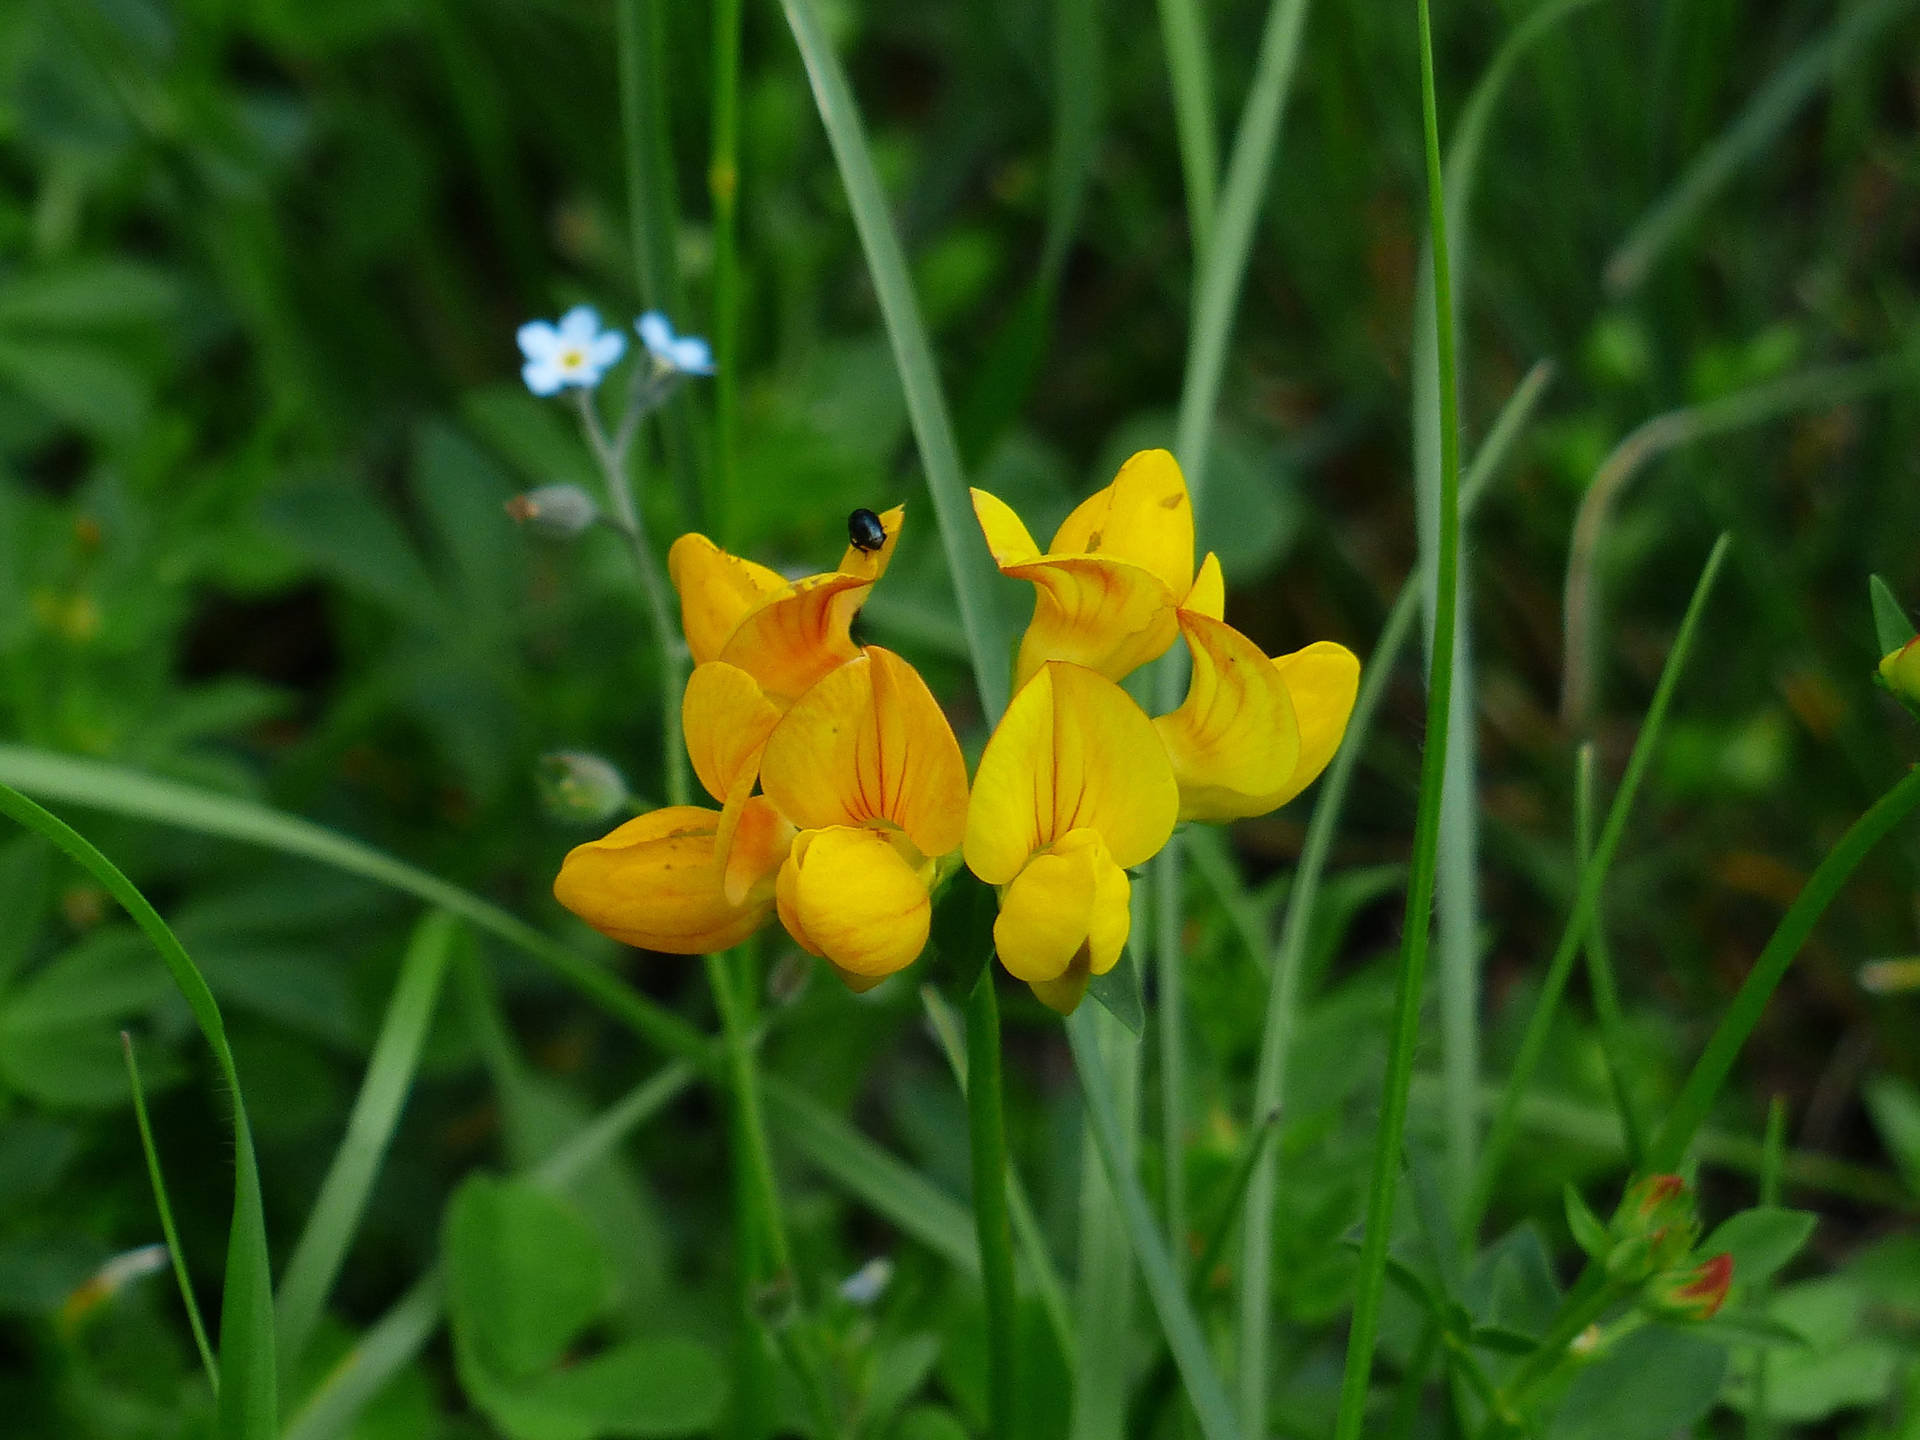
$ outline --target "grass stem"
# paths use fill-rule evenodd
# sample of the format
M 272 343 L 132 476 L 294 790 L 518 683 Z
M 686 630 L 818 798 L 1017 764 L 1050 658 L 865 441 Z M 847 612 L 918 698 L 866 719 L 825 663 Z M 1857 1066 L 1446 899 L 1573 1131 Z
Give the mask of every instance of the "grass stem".
M 1016 1366 L 1018 1337 L 1014 1261 L 1007 1188 L 1007 1146 L 1005 1130 L 1000 1024 L 993 963 L 985 963 L 968 999 L 966 1036 L 968 1082 L 966 1086 L 972 1166 L 972 1195 L 986 1303 L 990 1434 L 1010 1436 L 1017 1434 Z

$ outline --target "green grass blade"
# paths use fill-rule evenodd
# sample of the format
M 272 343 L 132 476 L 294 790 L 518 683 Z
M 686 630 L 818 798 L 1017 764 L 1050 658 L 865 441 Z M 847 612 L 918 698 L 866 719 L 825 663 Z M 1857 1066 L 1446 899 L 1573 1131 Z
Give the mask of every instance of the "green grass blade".
M 821 26 L 813 0 L 781 0 L 839 170 L 883 316 L 933 504 L 987 722 L 996 723 L 1009 698 L 1011 648 L 992 585 L 996 573 L 974 517 L 947 408 L 913 286 L 861 122 L 843 70 Z
M 1008 1171 L 1000 1029 L 994 964 L 989 956 L 970 991 L 966 1037 L 969 1083 L 966 1089 L 975 1226 L 981 1261 L 986 1310 L 990 1428 L 993 1434 L 1014 1434 L 1018 1419 L 1017 1386 L 1018 1309 L 1014 1272 L 1012 1227 L 1008 1204 Z
M 23 747 L 0 745 L 0 781 L 42 796 L 257 845 L 313 860 L 398 890 L 455 915 L 528 954 L 668 1054 L 706 1066 L 718 1063 L 703 1035 L 672 1012 L 634 992 L 618 978 L 507 911 L 440 878 L 332 830 L 247 800 L 220 795 L 100 762 Z
M 739 104 L 743 0 L 720 0 L 711 7 L 713 32 L 712 127 L 708 184 L 712 207 L 713 268 L 711 340 L 715 359 L 711 483 L 706 515 L 722 547 L 734 545 L 738 509 L 737 444 L 738 438 L 740 266 L 738 232 Z
M 1881 657 L 1900 649 L 1915 637 L 1914 628 L 1904 609 L 1880 575 L 1870 575 L 1869 580 L 1870 601 L 1875 626 L 1876 648 Z
M 1210 252 L 1216 213 L 1219 163 L 1216 116 L 1204 18 L 1197 0 L 1159 0 L 1158 8 L 1169 73 L 1192 247 L 1197 267 Z
M 123 1030 L 121 1038 L 137 1126 L 166 1247 L 196 1347 L 216 1397 L 219 1389 L 219 1370 L 191 1284 L 151 1128 L 131 1034 Z
M 1122 1440 L 1126 1432 L 1133 1375 L 1129 1343 L 1134 1333 L 1136 1267 L 1115 1183 L 1109 1176 L 1091 1118 L 1082 1117 L 1079 1208 L 1076 1242 L 1079 1364 L 1074 1376 L 1070 1440 Z M 1115 1016 L 1101 1007 L 1090 1022 L 1094 1045 L 1103 1048 L 1122 1163 L 1130 1168 L 1135 1160 L 1142 1045 Z M 1141 926 L 1145 907 L 1144 887 L 1135 887 L 1133 903 L 1134 925 Z
M 1616 298 L 1632 294 L 1698 217 L 1746 166 L 1774 153 L 1776 139 L 1803 107 L 1912 4 L 1912 0 L 1869 0 L 1852 8 L 1818 39 L 1802 47 L 1755 95 L 1732 125 L 1689 166 L 1673 187 L 1634 227 L 1607 263 L 1603 274 L 1607 288 Z
M 1478 1135 L 1474 1091 L 1479 1079 L 1480 947 L 1476 705 L 1471 653 L 1472 612 L 1468 577 L 1462 575 L 1457 610 L 1451 738 L 1442 796 L 1440 861 L 1436 884 L 1435 951 L 1442 1064 L 1451 1100 L 1445 1111 L 1445 1184 L 1450 1203 L 1457 1213 L 1470 1186 Z M 1535 43 L 1592 0 L 1552 0 L 1529 13 L 1508 35 L 1470 94 L 1448 148 L 1444 169 L 1448 235 L 1454 295 L 1467 292 L 1471 204 L 1490 121 L 1520 60 Z M 1441 412 L 1431 240 L 1423 244 L 1413 313 L 1411 410 L 1419 542 L 1430 643 L 1441 495 Z
M 1610 1084 L 1621 1119 L 1632 1172 L 1644 1171 L 1645 1134 L 1632 1099 L 1626 1068 L 1626 1038 L 1600 898 L 1596 895 L 1595 910 L 1585 945 L 1588 977 Z M 1575 799 L 1576 865 L 1582 874 L 1593 858 L 1595 801 L 1595 752 L 1592 742 L 1584 742 L 1576 756 Z
M 1910 769 L 1853 824 L 1815 871 L 1774 932 L 1720 1020 L 1649 1147 L 1648 1166 L 1657 1171 L 1678 1167 L 1771 997 L 1819 919 L 1855 869 L 1887 833 L 1920 804 L 1920 768 Z
M 1014 1236 L 1029 1280 L 1033 1284 L 1061 1354 L 1072 1368 L 1077 1348 L 1064 1288 L 1017 1167 L 1010 1163 L 1007 1172 L 1009 1205 Z M 968 1071 L 964 1030 L 958 1014 L 936 987 L 924 983 L 919 990 L 932 1030 L 964 1097 L 966 1091 Z
M 0 811 L 53 843 L 85 868 L 126 911 L 156 949 L 212 1050 L 232 1102 L 235 1149 L 235 1192 L 220 1320 L 218 1421 L 221 1440 L 273 1440 L 277 1430 L 275 1339 L 270 1269 L 255 1151 L 238 1075 L 218 1005 L 199 970 L 158 912 L 110 860 L 63 821 L 9 786 L 0 783 Z
M 1200 258 L 1174 447 L 1197 507 L 1204 489 L 1210 433 L 1253 236 L 1267 189 L 1268 179 L 1297 62 L 1308 0 L 1272 0 L 1263 30 L 1253 81 L 1238 127 L 1209 244 Z
M 1153 888 L 1154 947 L 1157 958 L 1158 987 L 1155 1022 L 1158 1041 L 1165 1227 L 1172 1243 L 1172 1260 L 1177 1276 L 1188 1275 L 1187 1239 L 1189 1228 L 1185 1181 L 1186 1083 L 1184 980 L 1185 947 L 1183 942 L 1184 894 L 1183 836 L 1174 836 L 1154 860 L 1148 871 Z
M 403 1369 L 417 1357 L 438 1330 L 444 1315 L 444 1288 L 441 1270 L 436 1264 L 362 1336 L 307 1399 L 290 1421 L 283 1440 L 333 1440 L 349 1431 L 361 1410 Z M 528 1173 L 530 1179 L 542 1188 L 563 1192 L 580 1174 L 608 1157 L 624 1139 L 692 1085 L 697 1073 L 684 1063 L 674 1061 L 570 1137 Z
M 1131 1248 L 1203 1435 L 1209 1440 L 1234 1440 L 1240 1433 L 1205 1338 L 1169 1258 L 1166 1241 L 1157 1228 L 1131 1161 L 1127 1135 L 1113 1098 L 1113 1080 L 1102 1056 L 1096 1006 L 1083 1006 L 1065 1022 L 1086 1109 L 1103 1168 L 1117 1200 Z
M 1429 240 L 1432 262 L 1440 428 L 1440 482 L 1425 744 L 1408 891 L 1404 937 L 1396 987 L 1395 1018 L 1361 1242 L 1358 1285 L 1348 1341 L 1335 1434 L 1337 1440 L 1358 1440 L 1365 1423 L 1377 1326 L 1384 1295 L 1388 1250 L 1422 998 L 1450 743 L 1461 521 L 1458 400 L 1455 373 L 1454 313 L 1428 2 L 1417 0 L 1422 112 L 1425 135 Z
M 1271 970 L 1251 1123 L 1283 1108 L 1285 1076 L 1300 999 L 1301 972 L 1323 877 L 1349 785 L 1402 650 L 1411 635 L 1419 601 L 1419 576 L 1415 573 L 1404 584 L 1364 668 L 1362 682 L 1344 739 L 1320 784 Z M 1246 1433 L 1257 1434 L 1264 1422 L 1277 1156 L 1271 1148 L 1259 1156 L 1249 1181 L 1242 1249 L 1236 1379 L 1241 1424 Z M 1462 510 L 1469 513 L 1491 484 L 1544 394 L 1553 370 L 1545 361 L 1536 364 L 1504 405 L 1462 485 Z
M 342 1141 L 316 1197 L 304 1229 L 282 1276 L 276 1310 L 283 1373 L 293 1374 L 347 1254 L 411 1088 L 460 922 L 444 912 L 431 912 L 417 926 L 408 947 Z
M 1057 0 L 1054 9 L 1054 57 L 1052 70 L 1055 99 L 1047 194 L 1047 212 L 1037 284 L 1049 298 L 1054 293 L 1082 215 L 1099 142 L 1104 106 L 1104 86 L 1098 0 Z
M 1637 793 L 1658 744 L 1678 679 L 1691 648 L 1715 581 L 1732 541 L 1723 533 L 1710 553 L 1668 657 L 1594 852 L 1582 873 L 1574 906 L 1543 979 L 1541 992 L 1525 1031 L 1483 1151 L 1464 1231 L 1471 1234 L 1492 1198 L 1499 1171 L 1517 1128 L 1517 1108 L 1545 1051 L 1558 1001 L 1595 913 L 1600 891 L 1621 839 Z M 1657 1155 L 1649 1154 L 1649 1164 L 1657 1164 Z
M 1576 513 L 1564 587 L 1562 719 L 1576 735 L 1588 728 L 1595 703 L 1597 648 L 1600 633 L 1597 554 L 1618 500 L 1628 485 L 1653 459 L 1682 446 L 1777 419 L 1801 410 L 1836 405 L 1890 389 L 1920 383 L 1920 351 L 1909 350 L 1856 364 L 1817 368 L 1744 390 L 1701 405 L 1668 412 L 1642 424 L 1619 443 L 1597 469 Z

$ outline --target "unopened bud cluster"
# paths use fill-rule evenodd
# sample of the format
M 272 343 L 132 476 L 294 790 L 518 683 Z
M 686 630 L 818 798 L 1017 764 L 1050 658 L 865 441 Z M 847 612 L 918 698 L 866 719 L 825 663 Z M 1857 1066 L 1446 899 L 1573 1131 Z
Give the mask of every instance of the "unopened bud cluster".
M 1717 1313 L 1727 1298 L 1735 1268 L 1732 1255 L 1723 1253 L 1701 1260 L 1693 1256 L 1700 1229 L 1693 1195 L 1682 1176 L 1661 1174 L 1641 1178 L 1628 1189 L 1610 1222 L 1603 1229 L 1589 1214 L 1575 1220 L 1576 1237 L 1619 1287 L 1637 1289 L 1641 1308 L 1659 1318 L 1674 1321 L 1705 1321 Z

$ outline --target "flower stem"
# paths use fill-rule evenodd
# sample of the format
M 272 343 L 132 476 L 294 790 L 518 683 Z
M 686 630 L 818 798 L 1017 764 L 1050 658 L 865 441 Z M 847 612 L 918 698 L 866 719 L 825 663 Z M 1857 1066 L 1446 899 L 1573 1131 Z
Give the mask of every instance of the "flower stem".
M 714 104 L 709 175 L 713 228 L 713 342 L 715 358 L 712 490 L 708 508 L 715 535 L 724 548 L 736 540 L 736 456 L 738 397 L 737 373 L 739 293 L 737 202 L 738 176 L 738 104 L 741 64 L 742 0 L 719 0 L 713 10 L 713 82 Z
M 1377 1327 L 1384 1294 L 1387 1258 L 1419 1021 L 1430 928 L 1453 687 L 1459 551 L 1459 452 L 1453 308 L 1428 0 L 1417 0 L 1430 236 L 1433 270 L 1441 445 L 1439 527 L 1425 746 L 1391 1049 L 1367 1205 L 1355 1309 L 1349 1335 L 1335 1440 L 1357 1440 L 1363 1430 Z
M 1014 1262 L 1006 1180 L 1007 1166 L 1000 1028 L 993 965 L 986 964 L 970 995 L 967 1012 L 967 1094 L 971 1148 L 973 1204 L 987 1308 L 990 1434 L 1008 1437 L 1016 1433 L 1015 1373 L 1017 1320 Z

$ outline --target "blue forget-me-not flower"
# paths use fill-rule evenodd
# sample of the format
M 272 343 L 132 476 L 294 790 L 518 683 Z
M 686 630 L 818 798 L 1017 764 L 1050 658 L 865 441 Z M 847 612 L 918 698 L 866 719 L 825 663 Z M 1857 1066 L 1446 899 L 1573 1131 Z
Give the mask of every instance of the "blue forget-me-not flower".
M 521 374 L 529 389 L 539 396 L 550 396 L 567 387 L 596 387 L 606 369 L 619 361 L 626 349 L 626 338 L 618 331 L 601 331 L 598 313 L 590 306 L 578 306 L 569 310 L 557 324 L 536 320 L 520 327 L 516 338 L 526 360 Z
M 658 311 L 648 311 L 637 320 L 636 328 L 657 369 L 691 375 L 709 376 L 715 373 L 715 367 L 710 346 L 704 338 L 677 336 L 665 315 Z

